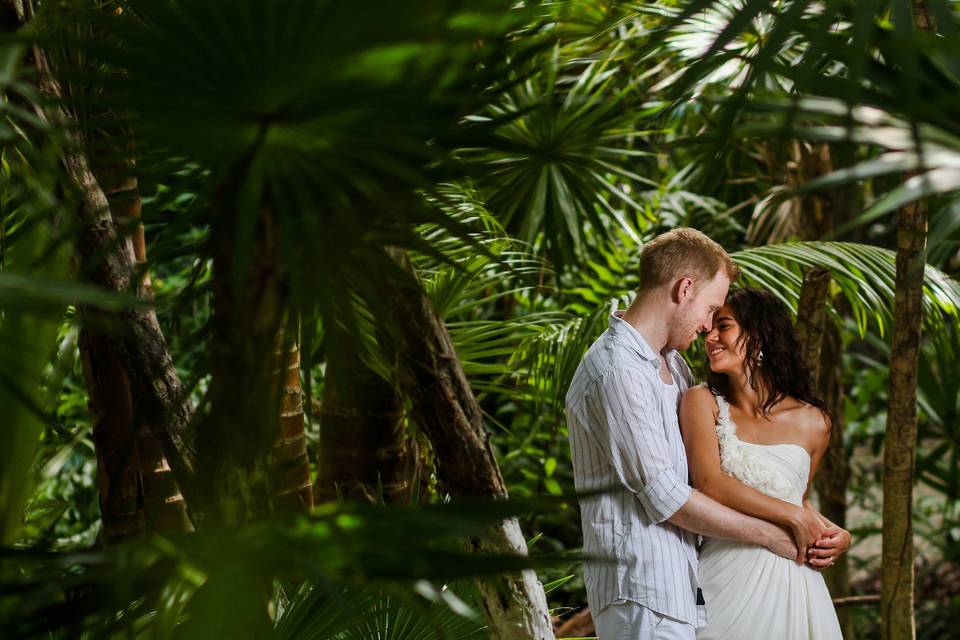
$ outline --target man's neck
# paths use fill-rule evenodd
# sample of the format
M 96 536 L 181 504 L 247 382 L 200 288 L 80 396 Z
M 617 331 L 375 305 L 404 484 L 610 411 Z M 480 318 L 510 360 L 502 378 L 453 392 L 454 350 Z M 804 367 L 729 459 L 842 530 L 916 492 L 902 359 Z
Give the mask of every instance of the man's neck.
M 627 322 L 637 330 L 654 352 L 661 354 L 666 350 L 669 330 L 669 326 L 665 319 L 667 315 L 667 311 L 661 303 L 655 296 L 655 291 L 644 295 L 640 294 L 624 313 L 622 319 Z

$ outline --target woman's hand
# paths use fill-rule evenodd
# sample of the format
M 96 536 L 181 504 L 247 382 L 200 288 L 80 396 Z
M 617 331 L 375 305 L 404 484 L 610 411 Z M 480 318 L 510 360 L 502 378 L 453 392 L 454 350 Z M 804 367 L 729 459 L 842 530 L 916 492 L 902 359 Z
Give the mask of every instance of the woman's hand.
M 809 548 L 807 552 L 807 563 L 812 569 L 821 570 L 832 565 L 838 556 L 846 551 L 851 543 L 851 535 L 847 530 L 831 524 L 822 538 Z
M 808 550 L 824 538 L 827 531 L 826 527 L 816 512 L 802 507 L 797 507 L 791 514 L 788 524 L 795 540 L 798 552 L 797 561 L 800 565 L 808 560 Z

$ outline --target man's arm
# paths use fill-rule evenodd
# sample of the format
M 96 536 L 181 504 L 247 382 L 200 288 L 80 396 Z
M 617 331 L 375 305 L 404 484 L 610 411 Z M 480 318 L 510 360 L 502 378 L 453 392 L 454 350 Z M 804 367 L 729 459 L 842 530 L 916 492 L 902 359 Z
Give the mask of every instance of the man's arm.
M 672 515 L 687 501 L 691 488 L 677 472 L 664 431 L 660 402 L 652 388 L 652 383 L 640 372 L 624 369 L 613 369 L 597 379 L 584 393 L 582 422 L 591 426 L 587 434 L 598 448 L 600 454 L 609 464 L 614 482 L 630 491 L 640 503 L 652 522 L 662 522 Z
M 669 456 L 658 404 L 653 401 L 647 382 L 639 373 L 615 369 L 593 383 L 584 396 L 584 422 L 594 425 L 591 435 L 611 465 L 616 482 L 632 492 L 654 523 L 667 521 L 695 533 L 761 545 L 780 555 L 796 559 L 799 552 L 789 534 L 775 525 L 726 507 L 690 487 L 676 472 Z
M 797 562 L 803 562 L 808 549 L 824 536 L 826 527 L 813 512 L 804 508 L 765 494 L 745 484 L 724 472 L 721 466 L 720 452 L 717 431 L 717 405 L 712 393 L 705 387 L 693 387 L 686 392 L 681 402 L 679 419 L 694 487 L 711 498 L 737 511 L 790 529 L 798 546 Z
M 781 528 L 764 520 L 743 514 L 719 503 L 697 490 L 692 490 L 688 499 L 667 521 L 683 529 L 702 535 L 752 544 L 758 544 L 781 556 L 795 560 L 798 556 L 798 551 L 791 535 Z

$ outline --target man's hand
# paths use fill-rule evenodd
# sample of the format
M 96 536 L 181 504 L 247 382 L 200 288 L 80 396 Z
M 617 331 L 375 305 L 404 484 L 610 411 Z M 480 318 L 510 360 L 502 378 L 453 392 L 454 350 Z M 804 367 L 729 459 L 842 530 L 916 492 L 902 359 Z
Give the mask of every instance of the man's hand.
M 798 552 L 797 547 L 791 535 L 785 530 L 779 527 L 770 526 L 774 533 L 766 538 L 764 545 L 767 549 L 776 554 L 785 558 L 797 561 Z
M 849 532 L 834 525 L 829 527 L 823 537 L 807 550 L 807 563 L 812 569 L 821 570 L 832 565 L 840 554 L 846 552 L 851 543 L 851 536 Z

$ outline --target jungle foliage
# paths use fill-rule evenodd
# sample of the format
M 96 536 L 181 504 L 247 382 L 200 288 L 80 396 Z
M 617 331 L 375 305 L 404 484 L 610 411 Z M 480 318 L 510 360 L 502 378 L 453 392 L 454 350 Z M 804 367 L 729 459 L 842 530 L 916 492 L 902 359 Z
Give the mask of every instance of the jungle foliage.
M 536 569 L 553 614 L 564 616 L 586 604 L 578 557 L 581 538 L 563 410 L 564 395 L 582 354 L 635 289 L 637 257 L 645 241 L 677 225 L 698 228 L 722 244 L 744 271 L 741 284 L 768 288 L 795 311 L 805 270 L 821 266 L 832 274 L 826 317 L 838 340 L 821 365 L 836 382 L 842 505 L 854 538 L 843 595 L 880 593 L 880 489 L 897 276 L 897 214 L 920 205 L 929 217 L 923 285 L 913 526 L 918 545 L 917 637 L 955 637 L 960 605 L 960 136 L 960 22 L 955 1 L 696 0 L 653 2 L 451 0 L 354 2 L 284 0 L 5 0 L 0 5 L 0 336 L 0 637 L 268 637 L 334 639 L 487 637 L 497 626 L 483 600 L 494 580 Z M 453 464 L 445 422 L 475 430 L 476 463 Z M 881 628 L 877 606 L 847 608 L 846 629 L 870 638 Z M 519 544 L 489 542 L 503 519 L 516 519 Z M 685 355 L 699 377 L 706 361 L 696 345 Z

